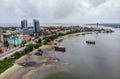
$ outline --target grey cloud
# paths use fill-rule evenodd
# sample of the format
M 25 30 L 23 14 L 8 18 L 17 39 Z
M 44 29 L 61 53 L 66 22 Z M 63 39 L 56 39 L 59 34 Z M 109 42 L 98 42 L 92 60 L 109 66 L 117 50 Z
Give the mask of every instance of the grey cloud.
M 85 23 L 87 21 L 92 22 L 96 22 L 96 20 L 103 22 L 104 20 L 105 22 L 112 21 L 120 21 L 120 15 L 119 17 L 120 9 L 119 10 L 120 6 L 119 4 L 120 2 L 119 0 L 114 1 L 112 0 L 0 0 L 0 23 L 3 22 L 5 23 L 10 22 L 17 22 L 19 23 L 21 19 L 26 19 L 31 20 L 35 18 L 39 19 L 42 22 L 69 22 L 67 23 L 76 22 L 80 22 Z M 101 16 L 102 18 L 102 19 L 100 18 Z M 110 13 L 107 13 L 108 12 Z
M 94 7 L 96 7 L 106 2 L 108 0 L 88 0 L 89 3 Z
M 60 0 L 57 2 L 57 6 L 55 8 L 55 13 L 54 13 L 56 18 L 65 18 L 69 15 L 73 13 L 74 13 L 75 9 L 76 9 L 74 1 L 70 0 Z

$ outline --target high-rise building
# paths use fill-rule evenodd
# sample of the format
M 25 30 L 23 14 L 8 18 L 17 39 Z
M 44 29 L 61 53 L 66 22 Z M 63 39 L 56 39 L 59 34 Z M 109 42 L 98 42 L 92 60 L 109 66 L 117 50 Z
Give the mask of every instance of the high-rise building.
M 21 29 L 26 29 L 27 27 L 27 20 L 25 19 L 21 21 Z
M 34 27 L 34 32 L 40 32 L 40 24 L 38 20 L 34 19 L 33 21 Z

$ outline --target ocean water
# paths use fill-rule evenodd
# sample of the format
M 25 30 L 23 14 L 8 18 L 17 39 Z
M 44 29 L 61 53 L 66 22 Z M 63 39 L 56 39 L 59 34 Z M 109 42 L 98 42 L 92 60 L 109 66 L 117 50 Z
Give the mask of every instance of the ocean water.
M 116 32 L 110 33 L 103 33 L 95 34 L 97 33 L 89 34 L 84 36 L 80 35 L 81 36 L 76 36 L 72 37 L 69 39 L 64 40 L 60 45 L 61 47 L 65 47 L 66 48 L 66 52 L 64 53 L 59 52 L 55 52 L 56 56 L 60 59 L 62 63 L 66 63 L 66 65 L 64 65 L 60 68 L 55 70 L 56 71 L 52 71 L 43 77 L 43 79 L 120 79 L 120 29 L 112 29 Z M 86 44 L 86 40 L 92 40 L 96 41 L 96 44 L 94 45 L 90 45 Z

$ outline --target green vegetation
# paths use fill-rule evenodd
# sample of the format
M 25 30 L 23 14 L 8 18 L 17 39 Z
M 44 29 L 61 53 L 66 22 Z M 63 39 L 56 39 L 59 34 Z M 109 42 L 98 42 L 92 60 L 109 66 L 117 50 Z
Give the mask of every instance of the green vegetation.
M 16 52 L 13 56 L 14 59 L 17 59 L 21 57 L 23 55 L 19 52 Z
M 9 47 L 9 44 L 7 40 L 5 43 L 4 41 L 4 45 L 7 47 Z
M 34 49 L 35 47 L 36 49 L 40 47 L 41 46 L 43 45 L 40 43 L 38 43 L 34 45 Z
M 43 38 L 43 44 L 47 44 L 47 43 L 56 39 L 59 37 L 65 35 L 63 34 L 54 34 L 56 35 L 47 36 Z
M 2 49 L 1 51 L 0 49 L 0 54 L 3 53 Z
M 34 44 L 30 43 L 32 44 L 29 44 L 26 48 L 27 52 L 29 52 L 33 50 L 34 48 Z
M 8 60 L 0 61 L 0 73 L 4 72 L 4 71 L 12 66 L 15 60 L 14 59 L 10 59 Z
M 37 42 L 38 43 L 42 43 L 42 39 L 40 37 Z
M 22 44 L 21 42 L 20 47 L 24 47 L 26 42 L 27 41 L 22 41 Z

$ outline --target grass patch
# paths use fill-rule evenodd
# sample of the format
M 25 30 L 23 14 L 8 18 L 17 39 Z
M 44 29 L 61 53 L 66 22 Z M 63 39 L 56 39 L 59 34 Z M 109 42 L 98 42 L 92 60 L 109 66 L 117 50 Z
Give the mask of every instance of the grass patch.
M 14 61 L 15 63 L 15 59 L 8 59 L 10 60 L 6 60 L 0 61 L 0 74 L 6 70 L 7 69 L 11 67 L 12 66 L 13 66 Z

